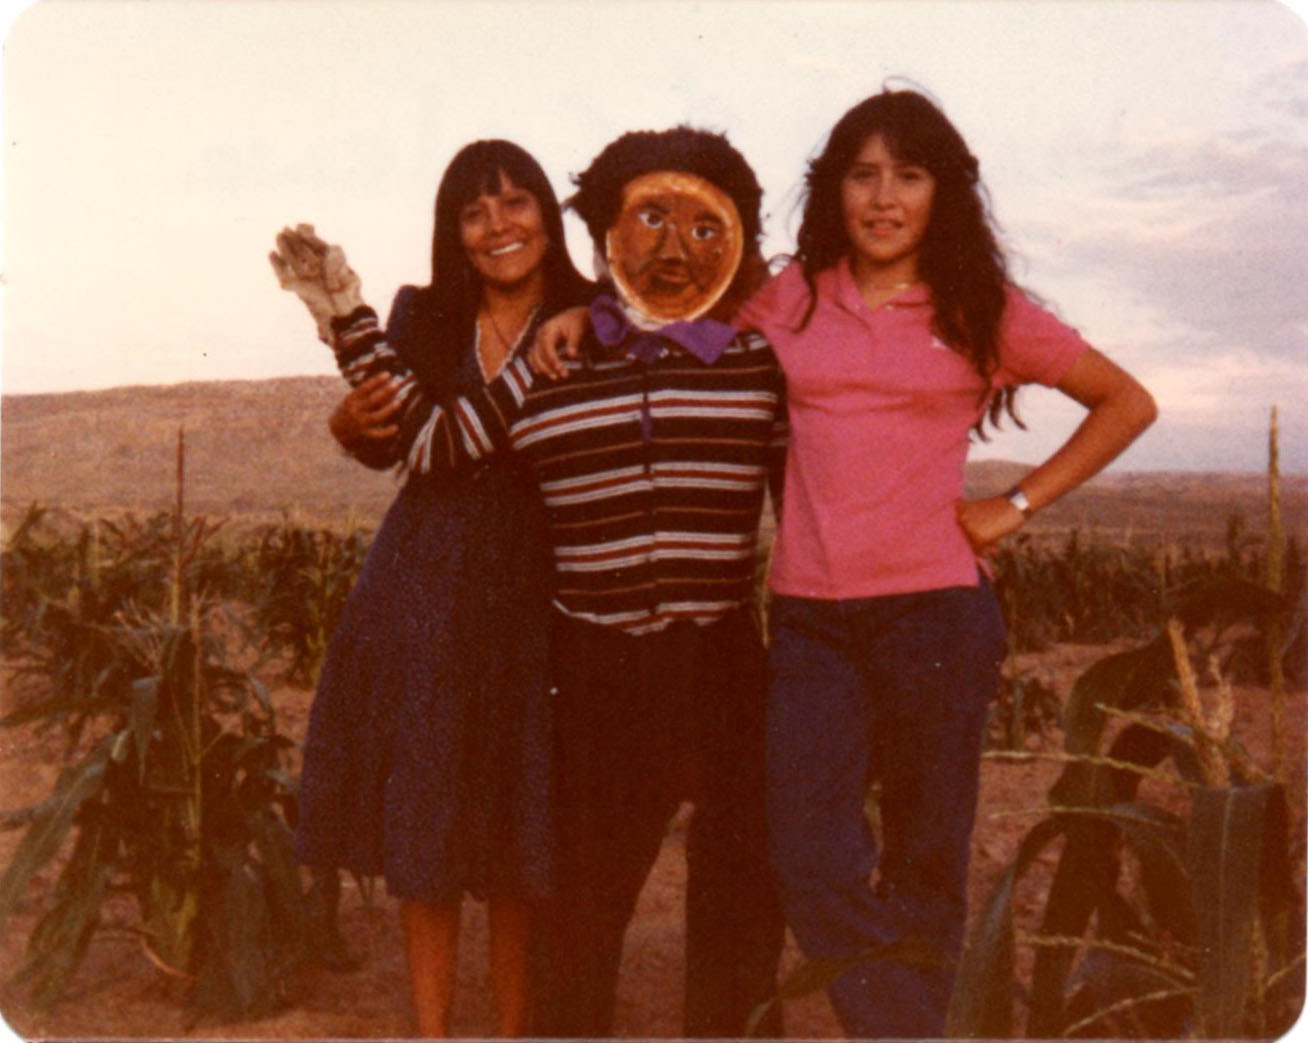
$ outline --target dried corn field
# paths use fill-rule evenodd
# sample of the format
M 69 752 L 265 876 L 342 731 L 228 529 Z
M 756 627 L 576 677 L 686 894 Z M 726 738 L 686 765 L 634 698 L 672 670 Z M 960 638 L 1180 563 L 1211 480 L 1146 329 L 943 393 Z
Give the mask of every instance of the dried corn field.
M 222 524 L 189 516 L 180 500 L 171 512 L 77 516 L 33 507 L 8 528 L 3 566 L 3 807 L 0 962 L 0 1008 L 15 1031 L 26 1037 L 364 1038 L 408 1035 L 408 1004 L 394 904 L 372 882 L 344 879 L 335 925 L 327 921 L 321 894 L 288 857 L 298 753 L 320 656 L 367 548 L 368 532 L 355 526 L 307 526 L 294 521 Z M 1047 920 L 1076 831 L 1063 820 L 1029 843 L 1067 789 L 1088 734 L 1118 762 L 1090 788 L 1122 778 L 1121 736 L 1132 727 L 1181 735 L 1180 747 L 1141 766 L 1126 796 L 1169 826 L 1186 821 L 1197 788 L 1286 782 L 1278 909 L 1301 929 L 1304 869 L 1305 679 L 1301 518 L 1290 516 L 1287 538 L 1237 515 L 1205 542 L 1049 530 L 1014 540 L 993 561 L 1011 639 L 1004 688 L 992 714 L 970 884 L 975 940 L 988 945 L 984 920 L 994 909 L 1017 925 L 1014 976 L 1025 985 L 1054 973 L 1060 1003 L 1012 1005 L 1010 982 L 975 980 L 957 1016 L 1001 1034 L 1207 1034 L 1228 1012 L 1199 1008 L 1194 982 L 1211 972 L 1198 958 L 1193 927 L 1156 906 L 1150 859 L 1124 842 L 1114 863 L 1122 906 L 1138 909 L 1124 944 L 1082 921 L 1080 948 L 1058 940 Z M 680 1026 L 684 819 L 674 821 L 628 937 L 616 1030 L 628 1037 L 675 1037 Z M 1261 920 L 1246 940 L 1264 977 L 1237 1014 L 1270 1031 L 1280 1027 L 1303 987 L 1302 952 L 1284 949 Z M 455 1030 L 477 1036 L 492 1025 L 482 910 L 469 907 Z M 816 1039 L 840 1035 L 825 998 L 818 992 L 786 1002 L 787 1033 Z M 1148 663 L 1159 673 L 1151 692 L 1084 688 L 1104 662 Z M 1086 982 L 1123 967 L 1151 966 L 1157 979 L 1133 984 L 1139 1004 L 1087 993 Z M 1178 653 L 1162 623 L 1179 612 L 1189 624 Z M 1193 705 L 1177 710 L 1173 694 L 1186 692 L 1184 664 L 1194 664 Z M 1087 705 L 1120 714 L 1086 725 Z M 1014 884 L 996 907 L 997 885 Z

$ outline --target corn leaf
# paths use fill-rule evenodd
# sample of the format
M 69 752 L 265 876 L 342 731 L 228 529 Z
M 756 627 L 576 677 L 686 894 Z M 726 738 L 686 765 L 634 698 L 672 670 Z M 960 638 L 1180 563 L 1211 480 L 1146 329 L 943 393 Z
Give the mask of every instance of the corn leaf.
M 90 938 L 98 923 L 99 909 L 116 872 L 112 831 L 102 817 L 98 816 L 82 828 L 56 887 L 51 908 L 40 918 L 29 937 L 24 963 L 12 977 L 14 983 L 34 982 L 33 1003 L 37 1009 L 45 1009 L 58 1000 L 81 961 Z
M 1178 592 L 1174 604 L 1173 612 L 1188 629 L 1239 620 L 1265 624 L 1270 618 L 1287 610 L 1287 600 L 1263 584 L 1232 578 L 1221 580 L 1191 583 Z
M 108 737 L 96 746 L 83 761 L 62 771 L 57 781 L 53 801 L 42 805 L 43 811 L 31 824 L 19 844 L 0 882 L 0 923 L 10 914 L 25 895 L 29 880 L 57 854 L 65 840 L 83 803 L 99 795 L 103 788 L 112 737 Z
M 249 1015 L 266 1006 L 266 995 L 272 980 L 267 953 L 268 933 L 266 906 L 259 881 L 238 852 L 223 858 L 226 875 L 214 894 L 206 896 L 207 914 L 200 920 L 201 938 L 194 1000 L 201 1010 L 224 1017 Z
M 0 717 L 0 727 L 17 727 L 31 722 L 69 714 L 92 714 L 116 707 L 118 700 L 114 695 L 103 695 L 92 698 L 79 694 L 45 699 L 22 706 Z
M 1055 815 L 1038 823 L 1024 837 L 1014 861 L 995 887 L 977 916 L 960 962 L 947 1014 L 946 1035 L 952 1037 L 979 1038 L 1009 1038 L 1012 1034 L 1012 1009 L 1014 985 L 1014 936 L 1012 903 L 1016 885 L 1037 855 L 1066 829 L 1069 819 Z
M 22 973 L 38 1002 L 53 1002 L 76 971 L 111 887 L 134 895 L 148 957 L 229 1014 L 253 1014 L 282 993 L 286 973 L 304 951 L 308 908 L 290 843 L 295 781 L 284 773 L 283 756 L 295 744 L 275 731 L 273 702 L 257 679 L 226 664 L 229 632 L 212 628 L 218 617 L 200 599 L 238 595 L 242 580 L 220 550 L 201 547 L 216 526 L 182 518 L 180 483 L 177 510 L 148 520 L 104 521 L 44 545 L 33 535 L 41 516 L 35 509 L 3 551 L 5 598 L 0 639 L 38 699 L 24 700 L 2 722 L 64 726 L 68 764 L 45 801 L 0 817 L 5 828 L 27 827 L 0 882 L 0 916 L 23 902 L 33 875 L 72 846 L 45 913 L 33 928 Z M 350 555 L 362 561 L 362 543 Z
M 159 959 L 173 969 L 184 973 L 188 971 L 192 963 L 194 923 L 200 911 L 198 895 L 193 873 L 181 866 L 164 866 L 150 878 L 147 889 L 147 896 L 142 903 L 146 928 L 152 938 L 155 951 Z
M 134 738 L 140 779 L 144 779 L 147 761 L 147 752 L 154 729 L 158 705 L 159 685 L 159 677 L 147 677 L 136 680 L 132 686 L 132 700 L 129 719 L 131 730 Z
M 1243 1035 L 1245 1008 L 1250 991 L 1251 937 L 1258 906 L 1260 864 L 1262 860 L 1264 823 L 1275 786 L 1267 785 L 1229 788 L 1203 788 L 1194 792 L 1189 835 L 1190 871 L 1197 919 L 1198 963 L 1197 1026 L 1199 1034 L 1210 1038 L 1233 1038 Z
M 1118 895 L 1119 858 L 1117 825 L 1089 817 L 1070 823 L 1067 830 L 1067 840 L 1052 880 L 1040 928 L 1041 934 L 1074 937 L 1084 936 L 1096 911 L 1100 914 L 1100 933 L 1117 934 L 1129 929 L 1127 912 Z M 1100 764 L 1071 764 L 1050 790 L 1051 804 L 1104 808 L 1131 803 L 1140 782 L 1139 774 Z M 1030 1031 L 1037 1035 L 1052 1035 L 1062 1022 L 1067 975 L 1076 952 L 1065 948 L 1042 948 L 1036 953 L 1032 974 Z M 1152 768 L 1164 758 L 1174 742 L 1166 735 L 1133 723 L 1116 737 L 1108 752 L 1111 760 Z M 1130 686 L 1153 676 L 1158 663 L 1140 659 L 1125 664 Z
M 1064 710 L 1066 723 L 1065 748 L 1068 753 L 1094 755 L 1099 753 L 1108 716 L 1101 707 L 1128 710 L 1159 704 L 1165 696 L 1167 683 L 1175 673 L 1169 646 L 1160 638 L 1139 649 L 1110 656 L 1091 666 L 1076 682 Z M 1049 792 L 1051 803 L 1064 806 L 1101 805 L 1127 799 L 1117 770 L 1098 764 L 1081 762 L 1068 764 Z M 1129 741 L 1148 752 L 1148 763 L 1157 763 L 1163 755 L 1158 750 L 1163 737 L 1154 735 L 1153 739 L 1140 734 Z M 1136 757 L 1124 756 L 1118 758 L 1140 762 Z M 1149 731 L 1136 725 L 1136 731 Z
M 1044 935 L 1080 938 L 1085 934 L 1094 913 L 1106 907 L 1111 896 L 1115 896 L 1120 865 L 1114 828 L 1105 822 L 1069 819 L 1066 825 L 1067 841 L 1059 858 L 1049 890 L 1039 931 Z M 1066 977 L 1075 953 L 1072 948 L 1058 947 L 1037 950 L 1032 972 L 1029 1031 L 1036 1036 L 1052 1035 L 1061 1022 Z
M 1121 833 L 1140 863 L 1143 885 L 1154 917 L 1169 933 L 1185 944 L 1194 944 L 1194 913 L 1190 892 L 1187 863 L 1185 825 L 1177 816 L 1157 806 L 1140 802 L 1127 802 L 1102 808 L 1058 808 L 1058 813 L 1070 818 L 1083 817 L 1110 825 Z M 1123 921 L 1134 918 L 1123 914 L 1115 918 Z M 1105 917 L 1105 910 L 1100 908 L 1101 917 Z
M 298 864 L 293 848 L 293 833 L 279 817 L 265 809 L 259 809 L 248 817 L 248 827 L 253 838 L 263 876 L 270 921 L 274 930 L 279 950 L 297 951 L 306 933 L 307 907 Z
M 1099 705 L 1122 709 L 1131 709 L 1158 700 L 1160 689 L 1173 674 L 1170 646 L 1163 634 L 1146 645 L 1108 656 L 1096 662 L 1077 679 L 1064 707 L 1066 729 L 1065 748 L 1070 753 L 1091 753 L 1097 751 L 1106 718 Z
M 1260 909 L 1272 970 L 1284 967 L 1303 954 L 1303 930 L 1304 914 L 1294 865 L 1291 855 L 1286 794 L 1283 787 L 1277 786 L 1269 796 L 1264 820 L 1262 860 L 1260 870 Z M 1300 974 L 1299 980 L 1301 989 L 1304 977 Z
M 1182 1038 L 1190 1035 L 1194 988 L 1192 984 L 1121 952 L 1097 949 L 1086 952 L 1075 977 L 1074 990 L 1066 1006 L 1066 1022 L 1059 1035 L 1073 1037 L 1150 1039 L 1155 1038 Z
M 1178 941 L 1188 945 L 1194 944 L 1196 927 L 1194 906 L 1191 894 L 1186 855 L 1186 834 L 1183 822 L 1170 812 L 1151 804 L 1135 802 L 1110 806 L 1107 811 L 1124 836 L 1140 864 L 1142 882 L 1151 912 L 1159 924 Z
M 1158 722 L 1161 727 L 1165 728 L 1170 739 L 1168 754 L 1179 775 L 1184 781 L 1193 785 L 1202 785 L 1204 781 L 1204 774 L 1196 752 L 1194 730 L 1190 725 L 1174 720 L 1163 720 Z

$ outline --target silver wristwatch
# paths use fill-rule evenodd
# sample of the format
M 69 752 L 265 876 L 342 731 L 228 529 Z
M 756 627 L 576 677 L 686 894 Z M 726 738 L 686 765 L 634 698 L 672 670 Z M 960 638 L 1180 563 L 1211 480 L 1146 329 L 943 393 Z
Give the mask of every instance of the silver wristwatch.
M 1022 513 L 1025 518 L 1029 518 L 1033 515 L 1034 510 L 1026 494 L 1019 486 L 1015 485 L 1003 494 L 1004 498 Z

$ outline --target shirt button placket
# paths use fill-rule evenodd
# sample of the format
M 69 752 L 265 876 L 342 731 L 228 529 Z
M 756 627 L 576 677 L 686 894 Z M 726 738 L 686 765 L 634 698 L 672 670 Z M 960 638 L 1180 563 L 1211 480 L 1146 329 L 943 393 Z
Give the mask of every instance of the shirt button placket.
M 657 490 L 653 462 L 655 458 L 654 423 L 650 394 L 653 378 L 650 364 L 641 364 L 641 413 L 643 469 L 646 481 L 645 506 L 647 520 L 646 527 L 652 541 L 646 552 L 648 573 L 650 584 L 646 607 L 652 618 L 658 615 L 658 565 L 654 555 L 657 532 Z

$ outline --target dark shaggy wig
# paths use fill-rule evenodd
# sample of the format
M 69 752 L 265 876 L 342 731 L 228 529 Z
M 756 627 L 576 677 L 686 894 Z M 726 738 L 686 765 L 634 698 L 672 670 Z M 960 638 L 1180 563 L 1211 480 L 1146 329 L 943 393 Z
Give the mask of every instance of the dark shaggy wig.
M 929 222 L 920 247 L 918 272 L 931 291 L 934 305 L 933 331 L 954 350 L 969 360 L 986 384 L 999 365 L 999 331 L 1009 279 L 1006 262 L 997 242 L 979 174 L 978 162 L 957 130 L 931 101 L 912 90 L 885 90 L 856 104 L 834 125 L 823 152 L 810 163 L 806 179 L 806 197 L 796 251 L 812 296 L 804 320 L 806 324 L 816 304 L 816 276 L 850 252 L 842 204 L 842 182 L 867 139 L 879 135 L 896 160 L 925 167 L 934 178 L 935 189 Z M 994 425 L 1005 411 L 1022 427 L 1014 408 L 1015 388 L 1005 386 L 988 398 L 987 416 Z
M 725 135 L 683 125 L 663 131 L 638 131 L 626 133 L 605 147 L 586 170 L 572 178 L 577 190 L 565 204 L 582 218 L 598 253 L 604 255 L 606 234 L 620 213 L 624 186 L 639 176 L 659 171 L 679 171 L 700 176 L 726 193 L 734 203 L 741 219 L 743 236 L 743 261 L 725 297 L 739 302 L 746 282 L 751 290 L 760 278 L 757 258 L 762 190 L 751 167 Z
M 481 296 L 481 280 L 467 257 L 460 235 L 461 209 L 482 194 L 499 195 L 504 177 L 516 187 L 529 191 L 538 202 L 549 243 L 543 262 L 545 294 L 540 317 L 589 301 L 595 287 L 577 271 L 566 250 L 560 204 L 541 167 L 529 153 L 509 141 L 494 139 L 473 142 L 459 151 L 446 168 L 437 191 L 432 246 L 432 283 L 426 287 L 401 289 L 387 325 L 387 338 L 430 392 L 438 396 L 450 390 L 460 356 L 475 323 Z

